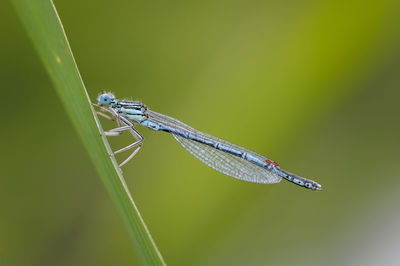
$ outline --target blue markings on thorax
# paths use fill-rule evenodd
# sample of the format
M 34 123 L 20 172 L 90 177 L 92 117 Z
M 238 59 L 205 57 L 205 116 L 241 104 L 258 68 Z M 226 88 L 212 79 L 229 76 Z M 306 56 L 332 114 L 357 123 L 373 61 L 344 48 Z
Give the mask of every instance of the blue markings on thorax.
M 115 112 L 124 117 L 134 121 L 134 122 L 141 123 L 145 120 L 147 119 L 142 109 L 143 106 L 139 104 L 135 103 L 130 105 L 119 102 L 112 107 L 112 108 Z
M 143 115 L 138 114 L 138 115 L 125 114 L 124 116 L 131 120 L 136 121 L 134 122 L 140 123 L 142 124 L 147 118 Z
M 121 112 L 127 115 L 142 115 L 142 116 L 144 115 L 142 110 L 141 109 L 131 108 L 126 108 L 122 107 L 121 109 L 120 107 L 120 112 Z

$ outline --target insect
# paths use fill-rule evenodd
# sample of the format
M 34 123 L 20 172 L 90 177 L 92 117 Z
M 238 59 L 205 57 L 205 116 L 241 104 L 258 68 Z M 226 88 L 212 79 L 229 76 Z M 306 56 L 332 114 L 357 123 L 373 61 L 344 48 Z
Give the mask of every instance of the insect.
M 119 135 L 124 131 L 129 131 L 137 141 L 125 147 L 114 152 L 115 154 L 132 149 L 135 150 L 120 164 L 120 168 L 135 156 L 142 146 L 144 138 L 135 128 L 135 124 L 139 124 L 155 131 L 163 131 L 172 134 L 175 139 L 191 154 L 205 164 L 218 171 L 229 176 L 242 180 L 255 183 L 268 184 L 279 183 L 283 178 L 293 183 L 306 188 L 314 190 L 321 190 L 321 185 L 311 180 L 297 176 L 282 169 L 276 162 L 250 150 L 203 132 L 197 130 L 173 118 L 153 111 L 141 102 L 116 99 L 112 93 L 103 93 L 98 98 L 98 104 L 93 104 L 102 110 L 112 114 L 110 116 L 102 112 L 96 112 L 100 115 L 106 118 L 117 121 L 118 127 L 104 132 L 104 136 L 115 136 Z

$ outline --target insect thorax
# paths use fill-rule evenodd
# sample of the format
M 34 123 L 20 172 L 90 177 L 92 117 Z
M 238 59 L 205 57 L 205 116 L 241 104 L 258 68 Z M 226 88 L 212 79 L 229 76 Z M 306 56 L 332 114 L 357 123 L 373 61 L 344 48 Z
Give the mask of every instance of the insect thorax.
M 135 122 L 140 123 L 145 120 L 147 119 L 147 117 L 146 113 L 147 107 L 143 104 L 139 102 L 123 101 L 119 101 L 116 105 L 112 107 L 118 114 Z

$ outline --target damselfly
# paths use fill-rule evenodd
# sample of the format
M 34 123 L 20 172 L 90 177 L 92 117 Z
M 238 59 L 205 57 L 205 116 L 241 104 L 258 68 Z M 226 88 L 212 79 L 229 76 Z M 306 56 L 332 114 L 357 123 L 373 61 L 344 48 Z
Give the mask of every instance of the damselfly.
M 283 178 L 293 183 L 303 187 L 315 190 L 321 190 L 321 185 L 311 180 L 301 177 L 295 175 L 285 171 L 274 161 L 266 157 L 237 145 L 197 130 L 173 118 L 153 111 L 141 102 L 115 99 L 114 95 L 110 93 L 103 93 L 98 98 L 98 103 L 96 106 L 102 110 L 112 114 L 112 117 L 102 112 L 96 112 L 104 117 L 117 121 L 119 127 L 103 132 L 107 136 L 116 136 L 120 134 L 124 131 L 129 131 L 137 141 L 113 153 L 116 154 L 131 149 L 135 148 L 131 155 L 120 164 L 121 167 L 134 157 L 141 147 L 144 139 L 143 137 L 134 127 L 136 123 L 156 131 L 162 131 L 171 133 L 174 137 L 188 152 L 207 165 L 220 172 L 232 177 L 242 180 L 250 182 L 265 184 L 279 183 Z

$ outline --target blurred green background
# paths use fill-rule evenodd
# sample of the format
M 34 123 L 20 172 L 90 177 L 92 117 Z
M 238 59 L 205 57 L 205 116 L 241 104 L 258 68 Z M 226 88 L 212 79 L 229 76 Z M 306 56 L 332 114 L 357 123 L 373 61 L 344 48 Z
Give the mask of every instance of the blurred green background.
M 62 20 L 79 68 L 93 101 L 102 90 L 113 91 L 117 97 L 140 100 L 156 111 L 170 115 L 196 128 L 246 147 L 276 160 L 285 169 L 323 184 L 324 192 L 313 192 L 284 181 L 276 185 L 260 185 L 243 182 L 220 174 L 193 158 L 169 135 L 140 128 L 146 139 L 142 150 L 123 170 L 136 203 L 168 265 L 398 265 L 400 261 L 399 201 L 400 98 L 400 4 L 398 0 L 376 1 L 152 1 L 76 1 L 56 0 L 55 4 Z M 123 225 L 113 206 L 56 94 L 45 70 L 10 3 L 3 0 L 0 4 L 1 52 L 0 69 L 2 101 L 0 200 L 0 265 L 139 265 L 138 259 Z M 129 143 L 127 136 L 109 140 L 114 148 Z

